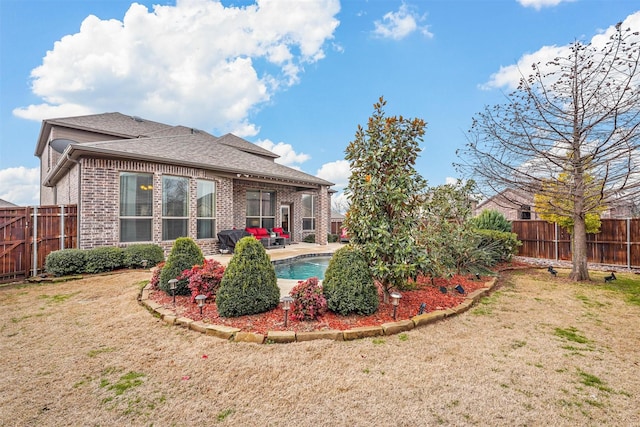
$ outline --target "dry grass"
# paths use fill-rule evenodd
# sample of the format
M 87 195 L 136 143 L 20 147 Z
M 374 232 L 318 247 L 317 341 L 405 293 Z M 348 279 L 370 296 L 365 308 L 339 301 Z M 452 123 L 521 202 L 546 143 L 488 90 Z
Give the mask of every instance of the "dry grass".
M 470 425 L 605 425 L 619 426 L 638 425 L 640 386 L 640 329 L 638 325 L 640 307 L 626 303 L 623 297 L 598 285 L 566 283 L 535 270 L 531 273 L 515 272 L 504 277 L 500 289 L 474 309 L 458 317 L 395 336 L 349 342 L 318 341 L 280 345 L 257 345 L 232 343 L 163 324 L 135 301 L 141 284 L 150 277 L 147 273 L 135 272 L 97 277 L 63 283 L 0 290 L 0 350 L 3 373 L 0 379 L 0 425 L 14 426 L 47 425 L 267 425 L 271 426 Z

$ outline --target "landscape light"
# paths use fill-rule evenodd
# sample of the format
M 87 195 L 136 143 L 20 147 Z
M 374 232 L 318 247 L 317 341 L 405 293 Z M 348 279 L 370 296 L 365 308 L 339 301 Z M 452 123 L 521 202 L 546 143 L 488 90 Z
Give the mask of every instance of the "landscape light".
M 207 299 L 206 295 L 200 294 L 195 297 L 197 304 L 200 309 L 200 314 L 202 317 L 203 313 L 203 308 L 205 304 L 206 299 Z
M 400 300 L 403 296 L 399 293 L 397 292 L 393 292 L 390 294 L 391 300 L 391 304 L 394 306 L 393 315 L 394 320 L 396 320 L 397 310 Z
M 176 288 L 178 280 L 176 279 L 171 279 L 168 281 L 171 292 L 172 290 L 173 302 L 174 307 L 176 303 L 175 295 L 176 293 Z
M 282 297 L 280 301 L 281 301 L 283 305 L 284 315 L 284 326 L 287 327 L 288 321 L 288 313 L 291 307 L 291 303 L 294 301 L 292 297 L 288 296 L 283 296 L 285 297 Z
M 141 261 L 142 267 L 146 269 L 148 262 L 146 259 L 144 259 Z

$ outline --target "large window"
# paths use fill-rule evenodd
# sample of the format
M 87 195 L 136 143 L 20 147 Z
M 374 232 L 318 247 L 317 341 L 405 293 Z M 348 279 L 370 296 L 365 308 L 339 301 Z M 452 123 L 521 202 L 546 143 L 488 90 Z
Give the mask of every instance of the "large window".
M 215 216 L 216 212 L 215 197 L 215 183 L 210 181 L 197 180 L 197 239 L 212 238 L 215 236 Z
M 120 222 L 120 242 L 148 242 L 152 241 L 153 176 L 149 174 L 122 172 L 120 175 L 120 204 L 119 208 Z
M 187 178 L 168 176 L 163 176 L 162 183 L 162 240 L 174 240 L 179 237 L 184 237 L 188 236 L 188 219 L 189 181 Z
M 302 225 L 303 231 L 310 231 L 315 230 L 315 205 L 316 201 L 314 195 L 302 194 Z
M 276 198 L 276 194 L 274 191 L 252 190 L 247 190 L 246 227 L 254 227 L 271 228 L 275 227 Z

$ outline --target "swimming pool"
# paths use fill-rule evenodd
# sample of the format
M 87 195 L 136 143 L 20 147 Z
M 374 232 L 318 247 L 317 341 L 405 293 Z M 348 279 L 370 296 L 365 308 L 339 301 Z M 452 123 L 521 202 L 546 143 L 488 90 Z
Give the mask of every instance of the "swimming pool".
M 324 280 L 324 273 L 328 265 L 331 258 L 330 256 L 316 256 L 312 257 L 308 257 L 296 258 L 289 261 L 274 264 L 277 278 L 284 279 L 304 280 L 311 277 L 316 277 L 320 280 Z

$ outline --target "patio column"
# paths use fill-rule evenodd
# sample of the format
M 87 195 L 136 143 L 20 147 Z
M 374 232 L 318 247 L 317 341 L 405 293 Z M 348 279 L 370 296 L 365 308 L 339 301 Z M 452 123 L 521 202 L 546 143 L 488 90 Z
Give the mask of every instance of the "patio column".
M 330 200 L 327 186 L 320 186 L 318 198 L 316 217 L 316 243 L 322 245 L 327 245 L 328 241 L 327 237 L 329 232 L 330 220 Z

